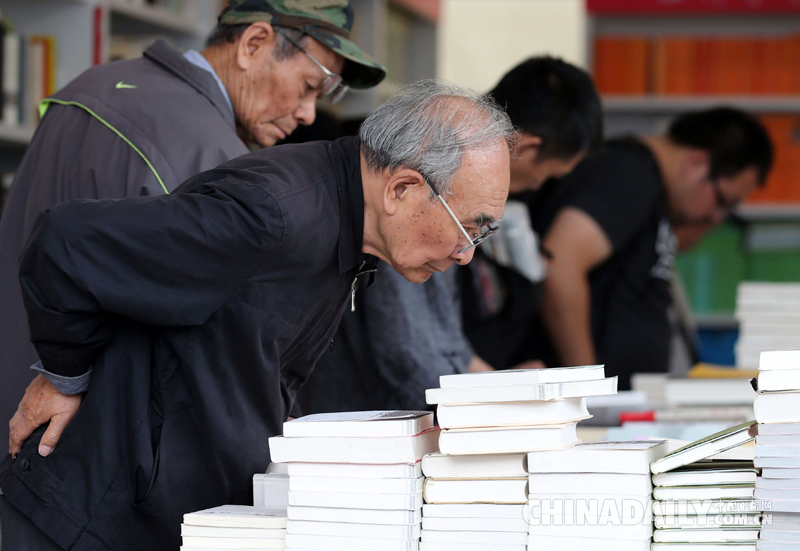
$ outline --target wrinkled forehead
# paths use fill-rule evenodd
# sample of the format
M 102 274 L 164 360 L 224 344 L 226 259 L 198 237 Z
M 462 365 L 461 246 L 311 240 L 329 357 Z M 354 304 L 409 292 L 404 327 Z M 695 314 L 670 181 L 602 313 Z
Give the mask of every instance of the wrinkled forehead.
M 484 224 L 499 219 L 502 214 L 509 190 L 510 177 L 509 152 L 505 140 L 499 139 L 497 143 L 489 147 L 483 147 L 470 150 L 465 154 L 460 168 L 454 177 L 451 196 L 454 203 L 460 207 L 460 212 L 464 213 L 470 221 L 477 222 L 482 219 Z

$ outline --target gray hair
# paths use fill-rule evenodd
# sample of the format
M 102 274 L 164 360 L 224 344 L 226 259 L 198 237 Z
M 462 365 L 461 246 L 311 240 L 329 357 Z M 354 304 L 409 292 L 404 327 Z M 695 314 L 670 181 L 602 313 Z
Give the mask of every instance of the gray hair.
M 306 46 L 310 40 L 310 37 L 301 31 L 294 28 L 274 25 L 273 28 L 280 37 L 273 51 L 273 55 L 277 62 L 281 62 L 300 52 L 293 44 L 286 39 L 287 36 L 302 47 Z M 206 47 L 210 47 L 228 43 L 233 43 L 238 40 L 251 23 L 242 23 L 244 24 L 222 25 L 218 25 L 207 38 Z
M 488 96 L 468 88 L 435 80 L 424 80 L 403 86 L 367 117 L 359 131 L 362 152 L 368 168 L 374 172 L 388 169 L 392 172 L 401 167 L 416 170 L 444 195 L 451 193 L 451 180 L 460 167 L 465 153 L 470 150 L 496 146 L 498 139 L 504 139 L 510 148 L 516 137 L 516 131 L 506 113 Z M 431 198 L 435 197 L 431 189 Z

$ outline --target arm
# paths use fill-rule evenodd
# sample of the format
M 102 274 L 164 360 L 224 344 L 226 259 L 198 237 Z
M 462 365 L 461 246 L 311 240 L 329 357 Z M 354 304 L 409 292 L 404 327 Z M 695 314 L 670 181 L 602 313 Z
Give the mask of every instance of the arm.
M 543 321 L 556 351 L 563 365 L 588 365 L 597 362 L 591 331 L 591 296 L 588 276 L 591 270 L 610 257 L 612 250 L 611 242 L 595 220 L 581 210 L 567 207 L 559 213 L 544 240 L 544 247 L 553 254 L 548 275 L 544 282 L 544 300 L 542 310 Z

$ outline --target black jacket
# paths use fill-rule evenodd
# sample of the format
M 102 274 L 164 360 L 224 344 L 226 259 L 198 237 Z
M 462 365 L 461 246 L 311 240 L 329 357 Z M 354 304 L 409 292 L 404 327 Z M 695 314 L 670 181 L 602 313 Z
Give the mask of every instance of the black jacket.
M 0 486 L 10 501 L 61 546 L 71 549 L 178 549 L 180 525 L 183 513 L 227 503 L 252 504 L 251 477 L 269 464 L 268 437 L 281 433 L 295 394 L 330 341 L 342 315 L 355 276 L 362 263 L 363 195 L 357 144 L 353 138 L 278 147 L 249 154 L 194 177 L 169 196 L 74 202 L 59 205 L 39 217 L 22 260 L 21 282 L 34 343 L 46 369 L 71 377 L 92 369 L 91 384 L 79 410 L 49 458 L 37 455 L 38 431 L 13 462 L 8 455 L 0 466 Z

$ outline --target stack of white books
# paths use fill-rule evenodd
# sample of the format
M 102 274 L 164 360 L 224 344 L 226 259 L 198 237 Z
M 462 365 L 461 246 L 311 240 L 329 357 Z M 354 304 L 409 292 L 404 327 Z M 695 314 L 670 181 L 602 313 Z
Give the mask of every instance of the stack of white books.
M 765 522 L 761 532 L 758 548 L 765 551 L 788 551 L 800 548 L 800 350 L 762 352 L 760 359 L 758 382 L 758 391 L 754 406 L 758 428 L 755 450 L 755 465 L 761 468 L 761 473 L 756 482 L 755 498 L 767 504 L 772 512 L 771 522 Z
M 433 427 L 433 414 L 429 412 L 405 411 L 372 411 L 310 415 L 284 423 L 284 436 L 270 438 L 271 461 L 288 463 L 289 484 L 286 550 L 343 551 L 417 551 L 419 545 L 423 481 L 420 464 L 423 456 L 438 450 L 439 430 Z
M 224 505 L 216 508 L 185 514 L 181 529 L 183 544 L 180 551 L 265 550 L 281 550 L 285 548 L 285 542 L 287 522 L 286 510 L 237 505 Z
M 525 551 L 528 538 L 528 524 L 525 512 L 528 494 L 527 452 L 538 450 L 565 450 L 579 443 L 576 433 L 577 422 L 590 417 L 584 397 L 616 393 L 617 378 L 605 378 L 602 365 L 572 368 L 554 368 L 538 370 L 512 370 L 441 376 L 439 388 L 426 390 L 427 403 L 436 405 L 441 433 L 439 439 L 440 453 L 424 457 L 422 466 L 425 480 L 421 551 Z
M 651 463 L 650 469 L 653 474 L 653 507 L 655 530 L 653 536 L 653 551 L 755 551 L 758 535 L 762 522 L 762 508 L 754 496 L 757 471 L 751 458 L 752 451 L 747 446 L 753 439 L 755 420 L 722 431 L 687 445 Z
M 653 488 L 649 468 L 650 463 L 668 453 L 667 442 L 663 440 L 627 442 L 603 442 L 582 444 L 568 450 L 530 453 L 526 460 L 529 473 L 529 549 L 540 551 L 602 550 L 615 551 L 649 551 L 653 532 L 653 520 L 650 503 Z
M 736 345 L 736 365 L 741 368 L 757 369 L 761 351 L 800 348 L 800 283 L 744 282 L 739 285 L 737 294 L 736 317 L 739 322 L 739 339 Z

